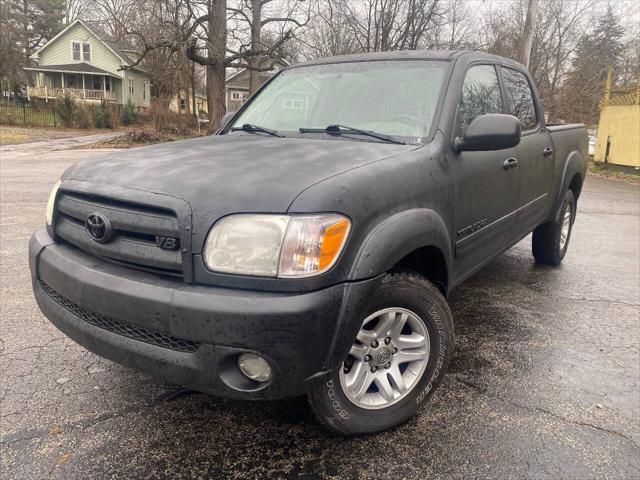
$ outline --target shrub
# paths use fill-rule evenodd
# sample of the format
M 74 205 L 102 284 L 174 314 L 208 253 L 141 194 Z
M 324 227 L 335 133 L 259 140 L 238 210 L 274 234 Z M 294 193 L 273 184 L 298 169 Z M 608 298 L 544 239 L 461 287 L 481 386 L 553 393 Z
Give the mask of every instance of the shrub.
M 84 105 L 76 109 L 75 122 L 77 128 L 82 129 L 87 129 L 92 128 L 93 124 L 91 112 L 90 112 L 89 108 Z
M 61 96 L 57 98 L 55 106 L 55 113 L 65 127 L 72 127 L 74 123 L 76 115 L 77 107 L 75 100 L 72 95 L 67 91 L 64 96 Z
M 125 125 L 130 125 L 134 123 L 137 119 L 138 115 L 137 111 L 130 98 L 129 98 L 123 108 L 121 115 L 121 122 Z
M 113 117 L 111 111 L 108 107 L 104 107 L 100 108 L 97 108 L 92 111 L 93 124 L 95 128 L 113 128 L 114 124 Z

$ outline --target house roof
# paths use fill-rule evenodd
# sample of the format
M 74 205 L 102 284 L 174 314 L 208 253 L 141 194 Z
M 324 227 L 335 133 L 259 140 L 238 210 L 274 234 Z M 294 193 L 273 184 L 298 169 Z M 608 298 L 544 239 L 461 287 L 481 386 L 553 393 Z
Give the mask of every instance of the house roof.
M 237 71 L 233 73 L 226 78 L 226 82 L 228 82 L 244 72 L 247 71 L 247 68 L 242 68 Z M 289 66 L 291 63 L 284 59 L 273 59 L 272 66 L 273 67 L 278 64 L 285 66 Z M 272 76 L 275 74 L 270 71 L 261 71 L 260 74 L 264 76 Z
M 96 37 L 108 46 L 129 65 L 133 64 L 135 62 L 127 54 L 127 52 L 131 53 L 135 53 L 138 51 L 134 47 L 123 42 L 102 30 L 97 23 L 88 21 L 83 23 Z
M 99 40 L 118 57 L 122 60 L 124 65 L 130 66 L 135 62 L 127 53 L 134 53 L 138 51 L 135 48 L 120 41 L 116 38 L 103 31 L 95 22 L 86 22 L 79 19 L 70 24 L 43 45 L 40 49 L 35 52 L 32 56 L 37 56 L 37 54 L 54 42 L 70 28 L 79 23 L 83 26 L 94 36 Z M 143 72 L 147 72 L 142 66 L 136 66 L 135 69 Z
M 122 78 L 108 71 L 106 71 L 95 66 L 84 62 L 79 63 L 55 65 L 40 65 L 36 67 L 24 67 L 25 70 L 44 72 L 57 72 L 70 73 L 91 74 L 95 74 L 114 77 L 115 78 Z

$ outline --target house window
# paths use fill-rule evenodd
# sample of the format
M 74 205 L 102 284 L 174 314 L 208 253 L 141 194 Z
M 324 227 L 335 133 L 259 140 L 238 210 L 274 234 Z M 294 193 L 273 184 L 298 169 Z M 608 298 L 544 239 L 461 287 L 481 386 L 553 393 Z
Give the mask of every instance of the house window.
M 102 77 L 94 75 L 92 78 L 92 89 L 95 90 L 102 90 Z
M 231 93 L 231 96 L 232 100 L 240 100 L 241 96 L 240 97 L 240 92 L 237 92 L 235 91 Z
M 134 79 L 130 79 L 128 80 L 129 90 L 129 94 L 132 95 L 135 93 L 134 83 Z
M 73 60 L 81 61 L 81 44 L 78 42 L 73 42 L 72 45 L 73 56 Z
M 186 110 L 187 105 L 186 100 L 187 99 L 183 96 L 180 96 L 180 110 Z
M 72 58 L 76 61 L 80 61 L 91 62 L 91 47 L 90 43 L 76 42 L 72 42 Z
M 105 90 L 107 91 L 111 91 L 111 77 L 105 77 Z
M 91 45 L 88 43 L 84 43 L 83 46 L 83 61 L 87 62 L 91 62 Z
M 283 108 L 288 109 L 303 109 L 304 107 L 304 103 L 302 100 L 298 99 L 284 99 L 283 102 Z

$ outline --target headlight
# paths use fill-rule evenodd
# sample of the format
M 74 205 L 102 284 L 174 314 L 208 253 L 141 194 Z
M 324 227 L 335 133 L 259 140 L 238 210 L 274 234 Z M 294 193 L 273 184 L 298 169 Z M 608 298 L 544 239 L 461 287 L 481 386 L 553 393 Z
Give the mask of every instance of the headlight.
M 226 217 L 217 222 L 208 234 L 203 253 L 206 267 L 215 272 L 272 277 L 303 277 L 316 275 L 327 271 L 335 264 L 345 244 L 350 228 L 350 222 L 346 217 L 335 214 L 303 215 L 296 216 L 249 214 L 240 214 Z
M 55 202 L 57 195 L 58 190 L 61 184 L 60 179 L 54 186 L 49 196 L 46 208 L 46 225 L 52 226 L 53 222 L 53 218 L 55 205 Z

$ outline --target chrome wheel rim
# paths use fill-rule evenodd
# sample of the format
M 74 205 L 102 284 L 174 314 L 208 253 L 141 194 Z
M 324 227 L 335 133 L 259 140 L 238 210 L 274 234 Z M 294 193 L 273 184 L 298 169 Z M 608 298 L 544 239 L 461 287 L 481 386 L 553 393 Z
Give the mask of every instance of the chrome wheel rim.
M 429 334 L 425 324 L 415 313 L 403 308 L 387 308 L 374 313 L 366 318 L 361 327 L 339 374 L 342 389 L 349 400 L 358 407 L 372 410 L 386 408 L 404 399 L 412 390 L 422 377 L 428 362 L 430 350 Z
M 567 206 L 563 219 L 560 238 L 560 249 L 563 250 L 566 244 L 568 239 L 571 226 L 572 216 L 572 210 L 570 205 Z

